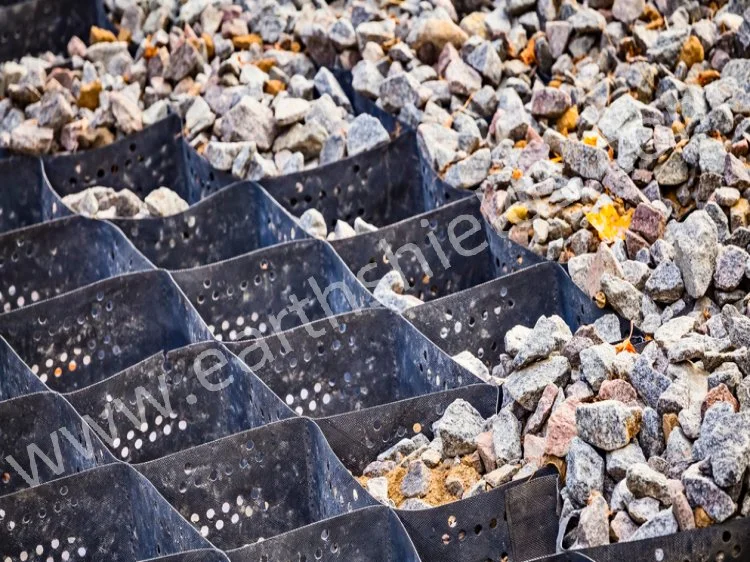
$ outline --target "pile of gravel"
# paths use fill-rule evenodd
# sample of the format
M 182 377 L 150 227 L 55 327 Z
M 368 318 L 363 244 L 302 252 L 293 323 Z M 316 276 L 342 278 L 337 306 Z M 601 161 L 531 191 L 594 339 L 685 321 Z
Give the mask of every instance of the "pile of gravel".
M 505 353 L 492 374 L 502 384 L 503 402 L 501 412 L 485 421 L 471 405 L 459 399 L 432 426 L 432 440 L 421 433 L 381 453 L 359 479 L 378 500 L 401 509 L 419 509 L 465 498 L 532 474 L 548 462 L 556 465 L 564 475 L 562 520 L 566 547 L 581 548 L 648 538 L 711 525 L 750 514 L 750 320 L 729 304 L 719 313 L 710 317 L 697 313 L 669 320 L 639 354 L 621 336 L 617 318 L 610 316 L 578 329 L 574 335 L 560 317 L 541 317 L 533 327 L 517 326 L 505 334 Z
M 718 8 L 697 2 L 677 3 L 620 0 L 591 3 L 589 7 L 574 2 L 516 1 L 495 7 L 482 2 L 447 3 L 406 2 L 380 9 L 357 4 L 344 11 L 355 26 L 350 45 L 342 49 L 343 18 L 326 28 L 341 64 L 363 57 L 352 65 L 355 89 L 417 128 L 420 145 L 435 169 L 454 187 L 478 190 L 483 196 L 483 214 L 495 229 L 547 259 L 570 264 L 571 270 L 592 297 L 599 295 L 651 334 L 660 324 L 707 296 L 716 307 L 731 301 L 741 307 L 748 292 L 743 272 L 747 263 L 750 173 L 747 168 L 750 115 L 749 87 L 750 23 L 741 2 L 732 1 Z M 602 287 L 600 268 L 616 278 Z M 597 274 L 586 283 L 581 281 L 595 262 Z
M 294 29 L 301 12 L 292 4 L 262 3 L 248 8 L 228 2 L 190 1 L 183 3 L 175 1 L 153 2 L 113 2 L 110 8 L 120 28 L 119 37 L 104 29 L 92 28 L 89 46 L 77 36 L 68 45 L 72 68 L 53 68 L 46 59 L 30 58 L 2 64 L 0 77 L 0 145 L 23 154 L 44 154 L 100 147 L 147 127 L 174 112 L 184 119 L 186 138 L 217 168 L 253 180 L 301 171 L 354 155 L 389 141 L 389 134 L 377 119 L 364 115 L 355 119 L 349 100 L 333 74 L 325 68 L 317 68 L 296 39 Z M 133 56 L 129 48 L 128 37 L 137 46 Z
M 127 218 L 138 219 L 154 217 L 166 217 L 175 215 L 187 210 L 189 206 L 178 194 L 166 187 L 161 187 L 151 192 L 142 201 L 135 193 L 128 189 L 117 190 L 109 187 L 95 186 L 81 192 L 65 196 L 62 200 L 72 211 L 88 217 L 106 220 L 110 219 Z

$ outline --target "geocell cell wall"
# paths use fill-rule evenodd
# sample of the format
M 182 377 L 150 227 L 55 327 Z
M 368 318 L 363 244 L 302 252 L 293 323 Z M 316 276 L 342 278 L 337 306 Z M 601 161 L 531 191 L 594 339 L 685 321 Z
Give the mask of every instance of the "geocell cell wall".
M 402 127 L 391 144 L 326 167 L 265 181 L 270 194 L 247 182 L 220 190 L 237 179 L 213 169 L 184 141 L 180 119 L 176 115 L 101 150 L 45 158 L 46 175 L 39 159 L 15 158 L 0 161 L 0 225 L 2 256 L 3 309 L 0 331 L 20 355 L 0 343 L 0 413 L 7 426 L 0 441 L 0 459 L 23 456 L 32 442 L 52 458 L 55 451 L 50 435 L 61 426 L 85 430 L 78 415 L 98 416 L 102 405 L 142 388 L 157 396 L 162 376 L 174 405 L 174 417 L 147 409 L 144 426 L 135 427 L 122 409 L 114 418 L 120 441 L 109 449 L 121 460 L 134 463 L 151 481 L 100 448 L 87 460 L 69 441 L 61 441 L 64 470 L 59 474 L 40 465 L 40 486 L 28 491 L 15 473 L 0 483 L 0 559 L 68 558 L 84 560 L 160 560 L 164 562 L 226 562 L 228 558 L 209 543 L 229 550 L 232 561 L 342 560 L 441 561 L 503 559 L 519 561 L 554 552 L 557 477 L 552 473 L 436 509 L 397 513 L 375 503 L 352 477 L 384 448 L 417 431 L 426 433 L 454 399 L 467 399 L 487 418 L 498 409 L 498 389 L 473 383 L 448 356 L 469 348 L 491 367 L 501 352 L 503 332 L 518 322 L 529 325 L 541 314 L 559 314 L 574 328 L 600 314 L 556 265 L 524 269 L 542 260 L 490 230 L 473 235 L 489 245 L 480 255 L 454 261 L 447 272 L 426 273 L 412 257 L 404 267 L 410 293 L 432 301 L 401 317 L 379 308 L 352 274 L 375 260 L 378 276 L 387 271 L 380 239 L 395 247 L 409 242 L 428 252 L 424 237 L 440 231 L 462 212 L 481 220 L 474 198 L 447 206 L 468 193 L 450 188 L 420 155 L 414 133 Z M 14 58 L 38 49 L 62 50 L 73 32 L 85 38 L 91 23 L 105 24 L 99 0 L 33 1 L 0 10 L 0 58 Z M 69 213 L 59 197 L 93 185 L 127 187 L 142 196 L 163 184 L 173 188 L 191 204 L 190 210 L 175 217 L 145 221 L 112 220 L 157 267 L 172 269 L 187 298 L 164 270 L 130 274 L 150 267 L 111 224 L 76 218 L 44 222 Z M 214 377 L 233 377 L 233 385 L 211 392 L 189 375 L 189 362 L 203 351 L 227 352 L 219 343 L 269 335 L 277 329 L 267 319 L 286 309 L 293 293 L 301 300 L 316 296 L 307 282 L 312 277 L 321 289 L 338 282 L 352 292 L 353 301 L 331 293 L 328 309 L 315 299 L 302 307 L 307 319 L 289 314 L 278 324 L 302 350 L 279 355 L 279 363 L 253 374 L 234 357 Z M 595 560 L 742 557 L 747 548 L 744 520 L 714 528 L 584 553 Z M 294 218 L 310 207 L 321 210 L 330 224 L 360 216 L 386 229 L 330 244 L 306 239 Z M 376 115 L 394 133 L 401 126 L 372 103 L 352 93 L 346 73 L 339 75 L 356 111 Z M 306 330 L 329 324 L 332 315 L 348 327 L 317 342 Z M 295 418 L 284 402 L 301 412 L 316 419 Z M 494 279 L 522 269 L 512 278 Z

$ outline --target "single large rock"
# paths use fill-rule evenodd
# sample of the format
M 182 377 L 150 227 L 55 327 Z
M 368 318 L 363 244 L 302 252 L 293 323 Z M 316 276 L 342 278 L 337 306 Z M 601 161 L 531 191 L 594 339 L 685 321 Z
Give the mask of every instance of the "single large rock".
M 638 289 L 629 282 L 623 279 L 618 278 L 610 274 L 606 273 L 601 277 L 601 286 L 608 303 L 620 314 L 627 319 L 639 325 L 642 319 L 641 306 L 643 295 Z
M 750 419 L 746 413 L 737 414 L 733 413 L 733 407 L 722 405 L 718 408 L 714 407 L 706 412 L 706 418 L 702 426 L 700 439 L 696 443 L 696 450 L 695 454 L 697 458 L 708 458 L 711 466 L 712 474 L 716 484 L 724 488 L 739 485 L 750 463 Z M 720 415 L 713 416 L 714 412 Z
M 347 137 L 347 151 L 349 156 L 352 156 L 389 142 L 390 136 L 378 119 L 366 114 L 360 115 L 351 123 Z
M 706 211 L 699 210 L 692 213 L 674 231 L 675 262 L 681 271 L 686 290 L 690 296 L 697 298 L 702 297 L 706 292 L 713 278 L 719 247 L 718 229 Z
M 613 400 L 607 400 L 591 404 L 583 404 L 576 410 L 576 424 L 579 437 L 597 448 L 607 451 L 612 451 L 627 446 L 640 430 L 642 415 L 641 409 L 627 406 L 621 402 Z
M 576 548 L 587 548 L 605 545 L 609 544 L 610 540 L 609 525 L 609 507 L 606 501 L 602 495 L 594 492 L 587 506 L 583 509 L 581 513 L 577 530 L 577 539 Z
M 684 285 L 681 272 L 675 263 L 669 260 L 665 260 L 658 264 L 651 274 L 645 285 L 645 293 L 657 302 L 669 304 L 675 302 L 683 295 L 684 289 Z
M 671 535 L 677 532 L 679 528 L 677 521 L 671 509 L 664 509 L 655 516 L 645 523 L 634 533 L 629 537 L 628 541 L 635 541 L 664 536 Z
M 468 157 L 452 165 L 445 174 L 444 178 L 447 183 L 459 189 L 468 189 L 478 185 L 486 179 L 491 163 L 491 153 L 489 149 L 484 148 L 478 150 Z
M 521 444 L 521 425 L 519 421 L 507 407 L 497 414 L 492 424 L 492 435 L 497 465 L 501 466 L 510 462 L 520 460 L 523 455 Z
M 379 96 L 381 84 L 385 79 L 378 69 L 376 64 L 367 60 L 361 60 L 352 70 L 352 87 L 359 93 L 374 99 Z
M 737 510 L 737 505 L 730 496 L 708 477 L 701 474 L 700 464 L 696 464 L 687 469 L 682 476 L 682 482 L 684 486 L 686 495 L 691 504 L 702 508 L 714 522 L 720 523 L 728 519 Z
M 320 67 L 314 78 L 314 86 L 321 96 L 326 94 L 330 96 L 338 106 L 342 107 L 348 111 L 352 111 L 351 103 L 343 89 L 331 71 L 324 67 Z
M 417 139 L 421 150 L 430 164 L 437 170 L 441 170 L 454 161 L 458 150 L 459 134 L 451 129 L 447 129 L 440 124 L 432 123 L 424 123 L 418 126 Z
M 715 271 L 713 278 L 715 287 L 723 291 L 732 291 L 737 288 L 745 276 L 746 269 L 750 261 L 750 257 L 746 251 L 736 246 L 730 245 L 721 247 L 717 258 Z
M 310 102 L 301 98 L 286 97 L 280 99 L 275 103 L 274 114 L 277 124 L 283 127 L 302 121 L 310 108 Z
M 431 473 L 425 464 L 420 460 L 414 460 L 409 465 L 408 471 L 401 483 L 400 490 L 403 496 L 407 498 L 420 497 L 424 497 L 428 492 L 431 480 Z
M 418 50 L 427 45 L 431 45 L 435 53 L 441 52 L 446 44 L 451 43 L 454 47 L 459 48 L 465 43 L 468 38 L 466 32 L 453 22 L 448 19 L 428 18 L 419 29 L 416 37 L 411 46 Z
M 482 88 L 482 79 L 480 74 L 473 68 L 467 64 L 460 58 L 457 57 L 451 62 L 447 66 L 444 73 L 445 80 L 447 80 L 449 87 L 451 93 L 463 96 L 468 96 L 473 94 Z
M 625 447 L 611 451 L 606 454 L 606 468 L 607 474 L 617 481 L 619 481 L 625 478 L 630 467 L 642 463 L 646 463 L 646 459 L 640 446 L 637 441 L 633 441 Z
M 675 186 L 684 183 L 689 178 L 689 169 L 688 165 L 684 160 L 682 156 L 682 151 L 675 150 L 668 158 L 665 162 L 657 167 L 655 171 L 655 178 L 660 186 Z
M 594 391 L 598 392 L 605 381 L 610 378 L 613 373 L 615 363 L 617 355 L 613 345 L 605 343 L 583 349 L 580 353 L 581 369 L 583 379 L 589 384 Z
M 419 90 L 420 86 L 419 82 L 408 73 L 402 72 L 387 77 L 380 85 L 380 100 L 386 110 L 391 111 L 397 111 L 408 105 L 418 105 L 419 101 Z
M 276 124 L 272 110 L 249 96 L 244 96 L 238 103 L 223 116 L 219 133 L 223 141 L 254 141 L 259 150 L 265 151 L 271 148 L 276 137 Z
M 555 352 L 560 351 L 563 347 L 572 337 L 572 333 L 563 319 L 558 316 L 541 316 L 537 321 L 532 331 L 525 339 L 524 344 L 518 351 L 514 358 L 513 367 L 519 369 L 541 359 L 545 359 Z
M 568 454 L 567 461 L 566 485 L 572 501 L 579 506 L 586 506 L 593 491 L 602 493 L 604 484 L 604 461 L 595 449 L 577 437 L 572 440 Z
M 309 123 L 297 123 L 277 137 L 272 145 L 275 152 L 287 150 L 293 153 L 300 152 L 307 159 L 315 158 L 319 154 L 328 135 L 324 126 L 316 122 Z
M 476 437 L 483 432 L 485 423 L 478 411 L 470 404 L 462 399 L 458 399 L 449 405 L 444 414 L 438 421 L 433 424 L 433 432 L 442 440 L 444 456 L 451 457 L 469 454 L 476 450 Z
M 654 408 L 646 407 L 643 412 L 641 430 L 639 437 L 639 441 L 644 452 L 647 458 L 660 455 L 664 452 L 666 444 L 664 437 L 661 418 Z
M 131 134 L 139 131 L 143 129 L 142 113 L 137 103 L 128 96 L 118 92 L 111 92 L 110 98 L 112 113 L 119 128 L 126 134 Z
M 670 490 L 667 477 L 661 473 L 654 470 L 644 462 L 632 465 L 627 471 L 627 487 L 636 498 L 650 497 L 656 499 L 664 505 L 668 507 L 672 503 Z
M 580 402 L 577 398 L 568 398 L 555 408 L 551 414 L 548 422 L 545 447 L 545 453 L 562 458 L 568 454 L 569 448 L 572 441 L 577 435 L 575 412 Z
M 655 409 L 658 407 L 658 401 L 663 392 L 668 388 L 672 381 L 666 376 L 654 369 L 647 356 L 642 355 L 637 358 L 633 369 L 630 374 L 630 381 L 633 386 L 641 397 L 648 405 Z
M 505 392 L 525 409 L 531 412 L 535 410 L 546 386 L 551 383 L 560 386 L 567 384 L 570 374 L 570 365 L 567 359 L 561 356 L 553 356 L 548 359 L 535 363 L 527 367 L 512 373 L 506 380 L 504 387 Z
M 591 261 L 582 268 L 581 276 L 583 280 L 582 289 L 593 299 L 602 289 L 601 279 L 606 274 L 612 275 L 616 278 L 624 278 L 625 274 L 621 264 L 610 247 L 605 244 L 600 244 Z M 585 254 L 570 261 L 569 268 L 574 268 L 573 262 L 591 254 Z M 575 282 L 576 277 L 571 273 Z
M 605 108 L 598 122 L 598 126 L 603 135 L 612 143 L 616 146 L 617 142 L 626 130 L 632 127 L 641 127 L 643 124 L 641 108 L 645 105 L 638 101 L 630 95 L 622 95 Z
M 165 187 L 161 187 L 149 193 L 145 198 L 144 202 L 153 216 L 157 216 L 166 217 L 175 215 L 185 211 L 189 208 L 188 203 L 182 199 L 179 195 L 170 189 Z
M 569 94 L 563 90 L 549 87 L 543 87 L 535 90 L 532 96 L 531 103 L 531 111 L 534 116 L 549 118 L 556 118 L 561 115 L 571 106 L 572 102 Z
M 602 180 L 610 166 L 610 161 L 607 152 L 602 149 L 579 142 L 569 140 L 563 143 L 562 150 L 562 156 L 565 163 L 574 173 L 586 179 Z

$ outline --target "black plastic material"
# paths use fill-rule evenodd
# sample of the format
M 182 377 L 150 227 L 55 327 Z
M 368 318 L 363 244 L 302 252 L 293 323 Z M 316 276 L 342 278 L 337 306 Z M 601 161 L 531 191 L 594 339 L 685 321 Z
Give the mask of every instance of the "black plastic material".
M 331 230 L 338 219 L 352 223 L 357 216 L 378 227 L 382 227 L 435 208 L 466 195 L 442 182 L 438 184 L 423 184 L 421 166 L 414 131 L 407 131 L 398 135 L 389 143 L 348 158 L 310 170 L 278 177 L 261 180 L 261 184 L 293 215 L 299 216 L 308 209 L 315 208 L 322 213 Z
M 93 284 L 77 290 L 0 316 L 0 332 L 35 374 L 53 390 L 65 392 L 85 387 L 108 377 L 162 350 L 174 349 L 188 344 L 212 339 L 209 330 L 166 272 L 159 270 L 125 275 Z
M 4 338 L 0 337 L 0 402 L 21 396 L 38 392 L 43 392 L 47 390 L 46 386 L 31 372 L 27 366 L 10 346 Z
M 483 219 L 485 230 L 486 238 L 489 244 L 489 248 L 494 260 L 496 276 L 502 276 L 521 271 L 531 266 L 548 262 L 543 257 L 536 254 L 512 241 L 506 236 L 498 233 Z
M 158 266 L 168 269 L 185 269 L 209 264 L 283 242 L 310 238 L 296 222 L 263 188 L 252 182 L 239 182 L 222 189 L 202 200 L 183 213 L 171 217 L 122 220 L 115 221 L 145 256 Z
M 399 269 L 408 283 L 405 292 L 421 299 L 426 302 L 482 283 L 494 278 L 496 274 L 493 257 L 490 253 L 477 200 L 471 197 L 383 228 L 376 231 L 332 242 L 333 247 L 351 269 L 368 288 L 373 289 L 384 275 L 393 269 Z
M 353 312 L 322 320 L 250 343 L 239 342 L 227 345 L 298 414 L 315 418 L 368 408 L 403 399 L 480 382 L 475 376 L 455 362 L 395 312 L 381 308 Z
M 99 383 L 68 395 L 68 399 L 79 412 L 89 416 L 92 424 L 96 422 L 110 451 L 120 460 L 133 463 L 145 462 L 226 436 L 294 416 L 281 400 L 236 357 L 217 342 L 204 342 L 156 355 Z
M 397 510 L 423 560 L 477 562 L 487 560 L 503 560 L 503 555 L 529 553 L 536 555 L 554 550 L 556 527 L 557 477 L 553 470 L 545 469 L 531 482 L 518 482 L 479 496 L 432 509 L 413 511 Z M 322 418 L 318 422 L 333 450 L 353 474 L 358 474 L 384 450 L 404 438 L 420 433 L 432 438 L 432 426 L 443 414 L 446 408 L 457 399 L 467 400 L 487 419 L 497 411 L 498 389 L 487 384 L 466 387 L 388 404 L 363 411 Z M 511 556 L 510 560 L 521 560 L 525 558 Z M 527 537 L 515 536 L 529 532 Z
M 225 554 L 217 550 L 202 549 L 158 558 L 152 558 L 146 561 L 140 561 L 143 562 L 229 562 L 229 560 Z
M 374 299 L 358 281 L 327 243 L 317 240 L 305 240 L 278 245 L 204 267 L 174 272 L 174 278 L 219 340 L 230 341 L 252 337 L 262 337 L 309 322 L 373 305 Z
M 550 556 L 535 558 L 535 562 L 619 562 L 625 560 L 632 561 L 689 562 L 747 561 L 750 555 L 750 518 L 739 518 L 732 521 L 702 529 L 697 529 L 655 538 L 632 542 L 619 543 L 606 546 L 567 552 Z
M 271 424 L 136 466 L 175 508 L 218 548 L 225 550 L 234 549 L 309 524 L 374 504 L 373 500 L 350 475 L 332 452 L 319 428 L 310 419 L 296 418 Z
M 417 147 L 417 156 L 419 164 L 420 181 L 428 209 L 433 209 L 471 195 L 472 191 L 455 188 L 444 181 L 432 168 L 427 159 Z M 356 114 L 366 113 L 377 118 L 389 132 L 411 131 L 410 127 L 399 121 L 396 117 L 377 106 L 375 102 L 355 91 L 352 85 L 352 72 L 340 70 L 333 71 L 351 102 Z M 416 147 L 416 135 L 412 139 Z
M 0 402 L 0 419 L 13 422 L 4 424 L 0 436 L 0 472 L 3 476 L 0 480 L 0 496 L 35 486 L 101 465 L 112 463 L 114 459 L 80 416 L 63 397 L 54 393 L 42 392 Z
M 378 227 L 385 226 L 429 209 L 423 195 L 414 133 L 406 132 L 390 143 L 352 157 L 310 170 L 262 180 L 261 184 L 291 213 L 297 217 L 310 208 L 315 208 L 323 214 L 331 230 L 338 219 L 352 223 L 357 216 Z
M 476 384 L 459 388 L 394 402 L 356 412 L 351 412 L 327 417 L 316 420 L 334 451 L 348 469 L 354 474 L 361 474 L 365 467 L 382 452 L 404 438 L 411 437 L 420 432 L 432 438 L 432 424 L 444 414 L 446 408 L 456 400 L 462 399 L 472 404 L 484 418 L 489 418 L 497 412 L 498 398 L 498 388 L 483 384 Z
M 0 312 L 5 312 L 39 302 L 97 281 L 123 274 L 153 269 L 153 265 L 145 259 L 116 227 L 108 223 L 74 216 L 48 222 L 0 235 Z
M 383 562 L 421 562 L 410 539 L 399 520 L 393 512 L 384 507 L 369 507 L 307 526 L 261 542 L 228 553 L 231 562 L 284 562 L 304 560 L 310 561 Z
M 560 315 L 573 331 L 582 325 L 591 323 L 604 314 L 586 295 L 579 290 L 559 264 L 543 263 L 524 270 L 431 302 L 406 312 L 405 316 L 424 334 L 450 355 L 455 355 L 465 350 L 469 350 L 491 368 L 497 364 L 500 354 L 504 352 L 504 334 L 519 323 L 532 328 L 540 316 Z
M 203 548 L 211 548 L 210 544 L 199 536 L 192 527 L 173 510 L 147 481 L 129 466 L 119 463 L 102 467 L 0 498 L 0 560 L 64 560 L 92 562 L 129 562 Z
M 401 509 L 397 512 L 423 560 L 434 562 L 449 562 L 460 561 L 473 562 L 513 560 L 522 561 L 554 550 L 557 519 L 554 515 L 557 504 L 557 473 L 553 469 L 547 468 L 540 471 L 532 480 L 514 482 L 477 496 L 428 510 L 405 511 Z
M 75 35 L 87 40 L 92 25 L 108 27 L 101 0 L 27 0 L 10 5 L 8 1 L 3 2 L 4 6 L 0 10 L 0 61 L 18 59 L 26 55 L 40 54 L 49 51 L 58 54 L 67 55 L 66 48 L 69 40 Z
M 458 199 L 470 197 L 475 197 L 474 193 L 470 190 L 456 188 L 445 182 L 433 168 L 430 162 L 419 147 L 417 147 L 418 156 L 419 158 L 423 189 L 427 197 L 431 202 L 433 208 L 448 204 Z
M 64 216 L 72 213 L 59 202 L 59 198 L 53 192 L 43 172 L 43 168 L 39 159 L 21 156 L 15 156 L 10 158 L 0 158 L 0 177 L 5 178 L 3 184 L 0 188 L 0 234 L 16 229 L 36 224 L 57 216 Z
M 214 171 L 207 162 L 190 152 L 181 134 L 181 120 L 175 113 L 142 131 L 123 138 L 105 147 L 77 153 L 49 156 L 44 158 L 45 170 L 51 186 L 60 197 L 94 186 L 105 186 L 117 189 L 128 188 L 142 198 L 152 191 L 163 186 L 170 188 L 191 205 L 200 200 L 204 193 L 209 193 L 233 182 L 231 176 Z M 121 218 L 112 222 L 119 223 Z

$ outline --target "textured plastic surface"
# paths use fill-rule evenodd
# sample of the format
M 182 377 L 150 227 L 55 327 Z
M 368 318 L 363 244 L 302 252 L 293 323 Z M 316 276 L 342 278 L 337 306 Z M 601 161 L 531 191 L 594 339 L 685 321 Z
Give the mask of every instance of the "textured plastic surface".
M 480 382 L 474 375 L 456 363 L 400 316 L 389 310 L 379 308 L 359 311 L 325 319 L 248 344 L 241 342 L 227 344 L 262 379 L 300 415 L 316 418 L 367 408 L 407 398 Z
M 190 204 L 195 203 L 201 199 L 203 193 L 213 191 L 232 182 L 229 175 L 215 173 L 208 163 L 190 153 L 181 133 L 181 120 L 175 113 L 140 132 L 130 135 L 102 148 L 76 153 L 44 157 L 45 170 L 51 186 L 61 197 L 94 186 L 105 186 L 117 189 L 128 188 L 141 198 L 161 186 L 169 187 Z
M 437 208 L 443 205 L 449 204 L 459 199 L 470 197 L 474 197 L 474 192 L 470 190 L 458 189 L 445 182 L 440 176 L 432 167 L 428 159 L 423 154 L 420 148 L 417 149 L 420 166 L 422 181 L 422 186 L 432 208 Z
M 104 439 L 110 450 L 118 459 L 134 463 L 145 462 L 226 436 L 290 417 L 294 415 L 245 365 L 218 342 L 204 342 L 156 355 L 97 384 L 67 395 L 76 409 L 98 423 L 106 435 Z
M 428 209 L 433 209 L 471 195 L 473 191 L 458 189 L 453 187 L 440 178 L 439 174 L 433 170 L 429 162 L 422 154 L 421 150 L 417 149 L 417 156 L 419 164 L 421 183 Z M 357 93 L 352 86 L 352 75 L 350 71 L 336 70 L 335 73 L 342 87 L 351 101 L 356 114 L 366 113 L 379 119 L 386 129 L 390 131 L 407 131 L 411 128 L 402 123 L 395 117 L 385 111 L 368 98 Z M 413 138 L 416 146 L 416 137 Z
M 66 400 L 59 395 L 47 391 L 0 402 L 0 419 L 4 420 L 3 429 L 0 433 L 0 471 L 3 475 L 0 485 L 0 496 L 5 495 L 115 461 L 96 436 Z
M 114 464 L 94 469 L 47 484 L 0 498 L 0 558 L 15 560 L 46 560 L 50 557 L 57 560 L 128 562 L 202 548 L 211 548 L 209 544 L 161 498 L 153 487 L 133 469 L 123 464 Z
M 531 481 L 518 481 L 467 499 L 428 510 L 408 511 L 399 509 L 398 513 L 423 560 L 434 562 L 482 562 L 489 560 L 500 562 L 505 560 L 522 561 L 541 554 L 553 552 L 557 525 L 556 511 L 557 499 L 557 473 L 549 468 L 541 471 Z
M 337 71 L 337 78 L 352 102 L 355 113 L 366 113 L 377 117 L 393 137 L 390 143 L 348 158 L 304 172 L 266 179 L 261 182 L 277 200 L 294 215 L 299 216 L 307 209 L 316 208 L 323 214 L 331 229 L 338 218 L 350 223 L 358 216 L 380 228 L 460 198 L 470 193 L 457 190 L 441 181 L 423 181 L 423 169 L 414 132 L 403 127 L 398 121 L 351 88 L 351 73 Z
M 495 268 L 482 225 L 483 220 L 479 211 L 479 201 L 471 197 L 383 228 L 378 231 L 332 242 L 333 247 L 352 270 L 357 273 L 368 288 L 373 289 L 382 276 L 393 269 L 399 269 L 408 284 L 405 292 L 426 301 L 447 295 L 487 281 L 495 277 Z
M 550 469 L 539 473 L 547 479 L 517 483 L 471 498 L 436 508 L 417 511 L 398 510 L 423 560 L 466 561 L 502 560 L 502 556 L 512 553 L 542 553 L 554 551 L 554 536 L 547 540 L 545 533 L 554 534 L 557 527 L 556 504 L 556 476 Z M 332 448 L 354 474 L 358 474 L 384 450 L 404 438 L 420 432 L 432 438 L 432 424 L 440 418 L 448 406 L 457 399 L 463 399 L 471 403 L 487 419 L 497 411 L 498 389 L 487 385 L 474 385 L 467 387 L 388 404 L 367 410 L 322 419 L 318 422 Z M 522 533 L 529 529 L 531 542 L 513 536 L 512 521 L 517 521 Z M 523 559 L 511 555 L 511 560 Z M 538 538 L 531 531 L 541 533 Z
M 153 269 L 153 265 L 143 257 L 119 230 L 106 222 L 86 219 L 82 217 L 68 217 L 0 235 L 0 311 L 5 312 L 47 299 L 101 280 L 123 274 Z
M 41 162 L 35 158 L 20 156 L 0 159 L 0 177 L 6 178 L 0 190 L 0 234 L 16 229 L 36 224 L 58 215 L 72 214 L 66 208 L 59 203 L 59 199 L 52 190 L 44 174 Z
M 143 562 L 229 562 L 229 560 L 225 554 L 217 550 L 202 549 L 163 557 L 149 559 L 148 561 L 140 561 Z
M 219 440 L 148 463 L 136 466 L 156 487 L 169 502 L 213 544 L 223 550 L 235 549 L 296 528 L 374 504 L 374 500 L 361 488 L 334 455 L 318 427 L 308 419 L 296 418 L 279 422 Z
M 0 333 L 39 377 L 53 390 L 65 392 L 85 387 L 108 377 L 162 350 L 174 349 L 191 343 L 213 339 L 206 326 L 165 271 L 150 271 L 125 275 L 93 284 L 77 290 L 0 316 Z
M 306 240 L 287 243 L 260 250 L 232 259 L 203 267 L 174 272 L 174 278 L 218 339 L 224 341 L 261 337 L 296 327 L 305 323 L 373 305 L 374 300 L 327 243 L 317 240 Z
M 378 227 L 390 224 L 429 209 L 423 195 L 413 132 L 406 132 L 390 143 L 352 157 L 310 170 L 262 180 L 261 184 L 290 212 L 297 217 L 310 208 L 318 209 L 323 215 L 331 230 L 338 219 L 352 223 L 357 216 Z
M 31 372 L 27 366 L 10 346 L 4 338 L 0 337 L 0 374 L 0 402 L 21 396 L 38 392 L 43 392 L 47 390 L 46 386 Z
M 495 271 L 497 277 L 517 272 L 537 264 L 546 263 L 548 262 L 542 257 L 512 241 L 507 236 L 497 233 L 484 219 L 483 221 L 486 237 L 489 244 L 489 249 L 494 259 Z
M 202 200 L 184 212 L 170 217 L 123 220 L 115 221 L 144 255 L 159 267 L 170 269 L 185 269 L 205 265 L 234 257 L 265 247 L 283 242 L 309 238 L 292 217 L 260 186 L 251 182 L 239 182 L 222 189 Z
M 361 474 L 365 467 L 376 458 L 379 454 L 405 437 L 412 437 L 417 433 L 423 433 L 429 437 L 433 437 L 432 424 L 440 418 L 451 403 L 458 399 L 463 399 L 471 403 L 483 417 L 488 418 L 497 413 L 498 395 L 498 388 L 483 384 L 476 384 L 459 388 L 381 405 L 365 410 L 335 415 L 316 420 L 334 451 L 348 469 L 354 474 Z
M 27 55 L 32 55 L 51 51 L 57 54 L 67 54 L 66 49 L 68 42 L 72 36 L 77 35 L 82 38 L 88 38 L 91 25 L 108 26 L 101 0 L 29 0 L 11 5 L 10 1 L 4 0 L 0 9 L 0 61 L 17 59 Z
M 370 507 L 301 528 L 259 543 L 229 552 L 230 562 L 284 562 L 306 560 L 361 562 L 421 562 L 418 554 L 399 520 L 393 512 L 384 507 Z
M 500 354 L 504 352 L 504 336 L 506 331 L 519 324 L 532 327 L 541 315 L 560 315 L 573 331 L 582 325 L 591 323 L 603 314 L 587 296 L 578 289 L 559 264 L 543 263 L 527 269 L 431 302 L 406 312 L 405 316 L 424 334 L 449 354 L 454 355 L 464 350 L 469 350 L 491 368 L 497 364 Z
M 750 519 L 740 518 L 723 524 L 640 541 L 614 544 L 607 546 L 568 552 L 550 556 L 535 558 L 535 562 L 619 562 L 624 560 L 639 561 L 659 560 L 665 562 L 747 561 L 750 556 Z
M 197 550 L 173 555 L 149 559 L 149 560 L 140 562 L 229 562 L 229 560 L 225 554 L 217 550 L 201 549 L 202 550 Z

